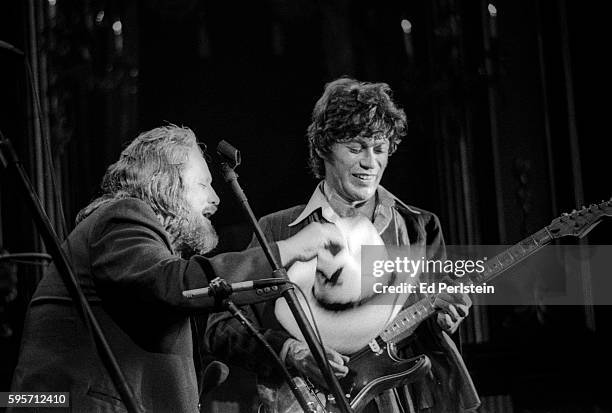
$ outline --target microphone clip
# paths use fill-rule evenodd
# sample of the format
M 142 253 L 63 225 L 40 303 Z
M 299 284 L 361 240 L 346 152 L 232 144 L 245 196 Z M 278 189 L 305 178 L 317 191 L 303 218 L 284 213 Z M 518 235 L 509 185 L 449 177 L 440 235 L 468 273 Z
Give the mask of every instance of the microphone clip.
M 213 297 L 215 301 L 215 306 L 219 307 L 223 306 L 223 302 L 231 295 L 233 291 L 231 286 L 227 282 L 226 280 L 220 277 L 215 277 L 209 284 L 209 295 Z

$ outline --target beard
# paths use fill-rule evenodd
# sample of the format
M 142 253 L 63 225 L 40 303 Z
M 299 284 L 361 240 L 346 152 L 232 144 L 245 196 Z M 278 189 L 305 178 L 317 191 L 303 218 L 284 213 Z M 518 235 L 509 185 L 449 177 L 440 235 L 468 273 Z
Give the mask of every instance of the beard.
M 182 211 L 181 216 L 170 218 L 167 226 L 168 230 L 172 236 L 173 241 L 172 243 L 175 251 L 184 257 L 196 254 L 202 255 L 214 249 L 218 243 L 218 236 L 210 220 L 199 211 Z

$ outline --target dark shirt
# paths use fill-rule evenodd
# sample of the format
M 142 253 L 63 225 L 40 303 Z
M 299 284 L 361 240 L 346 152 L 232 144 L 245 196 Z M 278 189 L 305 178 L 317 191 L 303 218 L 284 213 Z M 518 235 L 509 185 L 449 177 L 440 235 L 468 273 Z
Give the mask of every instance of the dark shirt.
M 206 287 L 209 280 L 219 275 L 231 282 L 256 278 L 265 272 L 269 265 L 263 253 L 258 249 L 220 255 L 211 259 L 196 255 L 187 261 L 173 254 L 169 236 L 150 207 L 141 200 L 130 198 L 110 202 L 94 212 L 77 226 L 63 245 L 71 261 L 78 280 L 138 401 L 148 411 L 197 412 L 199 398 L 194 363 L 191 325 L 189 314 L 205 312 L 211 304 L 208 299 L 187 299 L 182 296 L 183 290 Z M 71 408 L 75 411 L 121 411 L 126 409 L 98 355 L 92 335 L 80 316 L 56 269 L 52 266 L 38 286 L 27 313 L 18 365 L 13 376 L 12 391 L 69 391 Z M 273 253 L 278 257 L 278 248 L 272 244 Z

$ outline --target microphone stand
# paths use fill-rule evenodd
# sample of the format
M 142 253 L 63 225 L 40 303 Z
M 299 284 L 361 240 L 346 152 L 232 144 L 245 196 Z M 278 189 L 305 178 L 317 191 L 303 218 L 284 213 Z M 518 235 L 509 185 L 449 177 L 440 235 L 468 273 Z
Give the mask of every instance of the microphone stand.
M 41 235 L 65 284 L 82 315 L 86 324 L 91 327 L 100 356 L 129 412 L 141 412 L 145 410 L 137 401 L 121 370 L 119 365 L 101 328 L 91 309 L 83 292 L 79 285 L 70 262 L 65 252 L 61 247 L 61 243 L 54 230 L 49 219 L 44 210 L 36 193 L 23 168 L 11 143 L 0 131 L 0 165 L 6 168 L 13 167 L 17 175 L 20 187 L 34 213 L 34 219 Z
M 300 392 L 293 380 L 289 372 L 276 352 L 257 329 L 235 304 L 235 303 L 228 298 L 232 291 L 230 285 L 223 279 L 218 277 L 210 282 L 211 295 L 215 298 L 215 306 L 225 309 L 244 326 L 246 330 L 260 342 L 278 365 L 290 389 L 296 398 L 300 406 L 305 413 L 316 413 L 316 408 L 307 401 L 303 393 Z M 285 285 L 279 288 L 287 288 Z
M 282 294 L 286 301 L 325 379 L 329 389 L 332 393 L 341 413 L 352 413 L 352 410 L 337 379 L 333 373 L 325 355 L 324 349 L 316 337 L 314 331 L 307 318 L 298 300 L 292 285 L 287 285 Z M 220 163 L 221 169 L 224 179 L 230 186 L 244 212 L 248 216 L 249 221 L 264 252 L 273 269 L 273 275 L 278 278 L 288 279 L 286 270 L 277 262 L 250 206 L 247 198 L 238 182 L 238 176 L 233 168 L 240 164 L 240 152 L 224 140 L 218 144 L 217 150 L 222 159 Z M 290 380 L 289 386 L 294 382 Z

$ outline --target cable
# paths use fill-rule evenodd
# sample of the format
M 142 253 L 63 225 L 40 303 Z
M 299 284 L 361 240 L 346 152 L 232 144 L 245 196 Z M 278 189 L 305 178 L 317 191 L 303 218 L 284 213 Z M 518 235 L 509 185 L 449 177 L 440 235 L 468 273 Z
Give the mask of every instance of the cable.
M 45 267 L 46 267 L 50 264 L 49 263 L 43 262 L 38 262 L 22 260 L 13 260 L 12 262 L 19 264 L 30 265 Z
M 5 260 L 9 260 L 26 262 L 32 262 L 26 260 L 35 260 L 52 261 L 52 257 L 48 254 L 42 253 L 10 253 L 8 254 L 0 254 L 0 262 Z
M 314 331 L 315 331 L 316 337 L 318 341 L 322 348 L 325 348 L 321 335 L 310 304 L 304 292 L 300 286 L 296 283 L 292 281 L 288 280 L 287 282 L 292 285 L 296 288 L 303 298 L 311 318 Z M 324 412 L 327 412 L 326 406 L 323 405 L 316 395 L 315 396 L 318 404 Z M 310 383 L 310 388 L 314 387 L 308 378 L 305 379 Z
M 50 177 L 54 200 L 57 207 L 57 212 L 58 213 L 63 237 L 67 235 L 67 226 L 62 201 L 59 193 L 50 144 L 50 138 L 43 126 L 42 117 L 42 107 L 38 90 L 35 86 L 33 71 L 28 58 L 24 54 L 24 62 L 26 67 L 30 85 L 37 114 L 36 119 L 40 128 L 45 154 L 48 159 L 46 166 Z
M 287 282 L 295 287 L 299 292 L 303 298 L 306 305 L 312 321 L 313 328 L 315 331 L 317 337 L 316 337 L 318 341 L 321 345 L 322 347 L 324 346 L 322 338 L 315 319 L 314 316 L 311 306 L 304 292 L 300 286 L 294 282 L 289 280 L 287 280 Z
M 251 334 L 260 342 L 269 353 L 280 368 L 283 375 L 288 385 L 305 413 L 316 412 L 316 410 L 313 410 L 303 394 L 302 394 L 293 380 L 293 378 L 276 352 L 270 345 L 263 336 L 251 323 L 238 307 L 231 301 L 226 299 L 224 302 L 225 306 L 228 310 L 247 330 Z
M 33 111 L 40 130 L 43 144 L 43 149 L 48 160 L 46 167 L 48 173 L 51 179 L 51 185 L 53 200 L 57 208 L 56 214 L 60 216 L 59 222 L 61 226 L 63 236 L 67 235 L 67 226 L 63 206 L 59 192 L 55 173 L 50 141 L 50 137 L 43 126 L 42 117 L 42 106 L 38 90 L 35 86 L 34 72 L 27 56 L 23 51 L 6 42 L 0 40 L 0 49 L 8 50 L 23 59 L 26 70 L 26 80 L 32 93 L 34 105 Z

